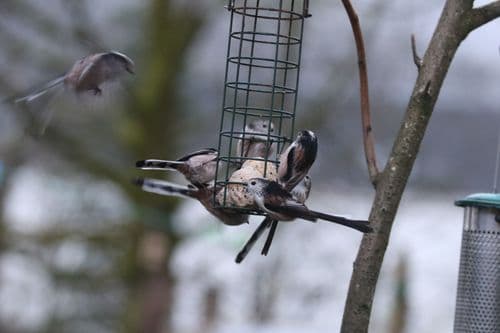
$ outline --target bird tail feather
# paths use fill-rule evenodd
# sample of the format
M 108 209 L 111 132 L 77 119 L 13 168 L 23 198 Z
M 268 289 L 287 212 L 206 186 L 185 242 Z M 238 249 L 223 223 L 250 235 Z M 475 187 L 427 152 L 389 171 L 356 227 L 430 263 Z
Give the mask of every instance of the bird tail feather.
M 192 198 L 194 193 L 196 192 L 196 189 L 178 185 L 170 182 L 156 179 L 146 178 L 138 178 L 133 182 L 137 185 L 141 187 L 141 189 L 147 192 L 154 193 L 166 196 L 174 196 L 187 197 Z
M 25 96 L 13 99 L 14 103 L 28 103 L 46 94 L 48 91 L 64 82 L 65 76 L 63 75 L 46 83 L 41 87 L 29 94 Z
M 267 228 L 270 221 L 270 218 L 266 217 L 256 229 L 244 246 L 241 251 L 237 254 L 235 261 L 237 263 L 241 263 L 253 247 L 256 242 L 264 232 Z
M 184 164 L 184 162 L 173 161 L 154 159 L 148 159 L 146 160 L 137 161 L 136 163 L 136 167 L 145 170 L 177 170 L 179 166 Z
M 373 232 L 373 228 L 369 225 L 369 221 L 363 220 L 353 220 L 349 219 L 339 216 L 331 215 L 315 211 L 310 211 L 316 218 L 339 224 L 348 227 L 355 229 L 364 233 L 369 233 Z

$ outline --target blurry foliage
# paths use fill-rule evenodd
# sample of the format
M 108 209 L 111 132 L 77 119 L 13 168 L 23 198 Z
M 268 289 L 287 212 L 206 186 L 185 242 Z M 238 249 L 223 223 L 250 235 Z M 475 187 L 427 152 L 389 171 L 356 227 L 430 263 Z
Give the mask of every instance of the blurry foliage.
M 6 61 L 0 64 L 2 95 L 7 96 L 19 92 L 28 87 L 26 79 L 18 74 L 34 77 L 34 82 L 49 79 L 67 69 L 74 60 L 89 53 L 109 49 L 118 49 L 130 55 L 136 60 L 137 72 L 133 87 L 128 83 L 121 95 L 108 97 L 114 101 L 97 110 L 90 110 L 74 101 L 65 104 L 42 137 L 33 137 L 23 132 L 30 122 L 39 122 L 37 111 L 32 107 L 8 108 L 15 116 L 12 126 L 18 127 L 17 140 L 11 140 L 9 146 L 1 146 L 1 158 L 7 170 L 0 193 L 0 199 L 4 198 L 5 191 L 14 186 L 9 177 L 22 166 L 44 166 L 55 174 L 60 174 L 70 185 L 73 172 L 66 172 L 68 166 L 77 172 L 91 175 L 96 178 L 110 180 L 125 192 L 135 210 L 131 216 L 119 226 L 81 231 L 72 224 L 64 227 L 64 220 L 43 232 L 33 234 L 14 234 L 8 230 L 2 243 L 4 251 L 15 251 L 40 259 L 51 274 L 56 290 L 71 290 L 71 302 L 83 307 L 81 313 L 66 317 L 56 310 L 44 331 L 51 332 L 64 331 L 71 327 L 71 331 L 87 331 L 93 325 L 109 331 L 132 332 L 159 332 L 168 318 L 170 297 L 173 281 L 167 268 L 170 254 L 179 237 L 169 225 L 170 215 L 179 201 L 153 197 L 134 188 L 129 181 L 134 177 L 134 160 L 151 156 L 173 158 L 177 152 L 176 146 L 181 138 L 178 123 L 181 114 L 178 101 L 178 78 L 183 69 L 187 49 L 204 22 L 201 14 L 175 7 L 170 1 L 152 0 L 133 7 L 134 12 L 119 22 L 107 22 L 111 32 L 99 30 L 103 25 L 92 22 L 98 2 L 90 1 L 50 1 L 42 11 L 41 3 L 26 0 L 3 2 L 0 6 L 0 26 L 9 28 L 0 30 L 0 38 L 4 47 L 1 55 Z M 83 239 L 90 252 L 86 261 L 97 258 L 106 265 L 95 272 L 89 269 L 62 272 L 55 264 L 50 249 L 76 237 Z M 163 231 L 161 237 L 167 240 L 168 248 L 159 264 L 162 269 L 154 273 L 144 267 L 139 255 L 141 240 L 146 229 L 141 220 L 154 214 L 159 225 L 146 227 Z M 161 316 L 152 322 L 141 319 L 157 309 L 149 307 L 151 295 L 142 293 L 142 287 L 151 285 L 151 281 L 157 281 L 158 297 L 162 297 Z M 123 49 L 113 41 L 113 31 L 118 31 L 130 37 Z M 42 108 L 56 106 L 49 101 Z M 111 20 L 120 13 L 110 13 Z M 87 301 L 95 305 L 87 309 Z M 146 331 L 143 326 L 147 321 L 149 326 Z M 102 313 L 103 308 L 113 309 Z

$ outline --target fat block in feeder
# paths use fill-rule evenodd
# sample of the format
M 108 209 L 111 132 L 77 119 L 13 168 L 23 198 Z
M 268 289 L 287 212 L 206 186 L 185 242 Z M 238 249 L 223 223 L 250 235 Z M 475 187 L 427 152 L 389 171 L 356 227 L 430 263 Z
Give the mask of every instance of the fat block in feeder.
M 221 190 L 217 195 L 216 199 L 219 204 L 224 202 L 224 195 L 226 195 L 225 203 L 229 206 L 233 206 L 241 208 L 256 208 L 253 198 L 248 191 L 245 184 L 252 178 L 266 178 L 270 180 L 277 180 L 277 169 L 274 163 L 267 163 L 267 168 L 265 160 L 249 160 L 244 162 L 241 168 L 235 171 L 231 176 L 225 190 Z

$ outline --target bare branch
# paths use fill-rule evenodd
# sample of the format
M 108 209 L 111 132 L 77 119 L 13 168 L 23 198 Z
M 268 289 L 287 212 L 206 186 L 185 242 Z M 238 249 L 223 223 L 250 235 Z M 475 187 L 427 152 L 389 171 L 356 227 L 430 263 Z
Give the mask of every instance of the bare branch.
M 369 100 L 368 76 L 367 74 L 366 57 L 363 38 L 358 16 L 349 0 L 341 0 L 345 8 L 350 21 L 353 32 L 357 50 L 360 84 L 361 113 L 363 134 L 363 139 L 365 155 L 370 180 L 375 187 L 376 185 L 377 179 L 379 175 L 379 171 L 377 167 L 376 157 L 374 145 L 374 139 L 372 131 Z
M 400 128 L 387 163 L 380 175 L 377 183 L 375 196 L 369 219 L 371 225 L 374 229 L 374 233 L 364 235 L 353 267 L 353 272 L 346 301 L 341 329 L 341 333 L 364 333 L 368 332 L 373 299 L 377 282 L 395 218 L 400 202 L 412 169 L 441 88 L 453 58 L 460 44 L 468 36 L 473 0 L 447 0 L 436 28 L 422 60 L 422 64 Z
M 484 6 L 472 9 L 470 13 L 471 17 L 469 23 L 469 32 L 499 17 L 500 15 L 500 0 L 497 0 Z
M 411 36 L 411 45 L 413 57 L 414 62 L 419 72 L 422 65 L 422 60 L 418 54 L 416 49 L 416 45 L 415 36 L 413 33 Z

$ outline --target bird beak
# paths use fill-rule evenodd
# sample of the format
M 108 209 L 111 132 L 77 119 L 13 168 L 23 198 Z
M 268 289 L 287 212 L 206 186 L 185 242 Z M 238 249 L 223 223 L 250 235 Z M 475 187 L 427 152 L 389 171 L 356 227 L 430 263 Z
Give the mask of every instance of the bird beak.
M 129 71 L 129 73 L 134 75 L 135 73 L 133 69 L 128 67 L 126 69 L 128 73 Z

